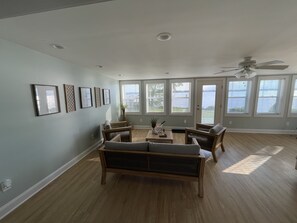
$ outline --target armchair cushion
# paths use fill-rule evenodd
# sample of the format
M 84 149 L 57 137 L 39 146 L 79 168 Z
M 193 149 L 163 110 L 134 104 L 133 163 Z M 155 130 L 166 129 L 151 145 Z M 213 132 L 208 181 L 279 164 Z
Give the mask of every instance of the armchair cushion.
M 219 123 L 217 124 L 211 128 L 209 129 L 209 133 L 214 134 L 216 134 L 220 132 L 223 128 L 223 126 Z
M 111 129 L 111 125 L 109 121 L 108 120 L 103 124 L 103 128 L 104 130 Z

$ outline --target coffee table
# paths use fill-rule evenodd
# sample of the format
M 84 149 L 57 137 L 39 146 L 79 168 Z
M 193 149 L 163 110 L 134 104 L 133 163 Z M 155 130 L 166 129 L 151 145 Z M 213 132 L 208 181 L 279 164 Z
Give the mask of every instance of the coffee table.
M 152 134 L 152 130 L 149 130 L 147 135 L 145 139 L 146 139 L 146 141 L 162 143 L 173 143 L 173 136 L 172 131 L 168 130 L 169 131 L 165 131 L 165 135 L 166 133 L 167 137 L 159 137 L 159 135 Z

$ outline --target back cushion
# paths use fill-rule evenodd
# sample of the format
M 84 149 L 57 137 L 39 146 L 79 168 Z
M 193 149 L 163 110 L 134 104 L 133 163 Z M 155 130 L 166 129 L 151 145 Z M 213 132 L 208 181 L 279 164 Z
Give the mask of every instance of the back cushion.
M 105 144 L 105 149 L 116 150 L 121 150 L 138 151 L 148 151 L 148 142 L 120 142 L 106 141 Z
M 217 124 L 210 129 L 209 132 L 209 133 L 213 134 L 217 134 L 219 132 L 223 129 L 223 126 L 219 123 Z
M 174 144 L 156 143 L 150 143 L 149 146 L 149 150 L 150 152 L 165 153 L 179 154 L 190 155 L 199 155 L 200 150 L 200 146 L 199 145 L 191 144 Z

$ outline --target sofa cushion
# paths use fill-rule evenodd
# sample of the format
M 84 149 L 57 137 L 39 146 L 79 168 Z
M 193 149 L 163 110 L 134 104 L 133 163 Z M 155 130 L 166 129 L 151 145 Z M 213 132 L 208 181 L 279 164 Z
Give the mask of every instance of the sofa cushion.
M 106 149 L 115 150 L 121 150 L 138 151 L 148 151 L 148 142 L 120 142 L 106 141 L 105 143 L 105 147 Z
M 200 146 L 199 145 L 191 144 L 174 144 L 156 143 L 150 143 L 149 146 L 149 150 L 150 152 L 165 153 L 181 154 L 188 155 L 199 155 L 200 150 Z
M 217 134 L 219 132 L 223 129 L 223 126 L 219 123 L 217 124 L 210 129 L 209 132 L 209 133 L 213 134 Z

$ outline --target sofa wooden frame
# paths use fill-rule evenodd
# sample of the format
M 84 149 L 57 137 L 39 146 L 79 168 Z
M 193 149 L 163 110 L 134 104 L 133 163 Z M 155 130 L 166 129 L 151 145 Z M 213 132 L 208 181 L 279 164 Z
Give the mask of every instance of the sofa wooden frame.
M 162 153 L 137 151 L 119 150 L 111 150 L 107 149 L 106 150 L 104 146 L 98 149 L 101 162 L 102 170 L 101 183 L 102 185 L 106 184 L 106 173 L 109 172 L 123 174 L 138 176 L 157 177 L 161 178 L 178 180 L 189 181 L 198 181 L 198 196 L 202 198 L 204 193 L 203 184 L 204 171 L 205 163 L 205 159 L 204 155 L 188 155 L 178 154 Z M 154 156 L 163 157 L 185 158 L 194 159 L 200 159 L 197 176 L 191 176 L 176 174 L 168 173 L 154 172 L 139 170 L 130 170 L 122 168 L 112 168 L 108 167 L 106 161 L 105 157 L 108 153 L 137 154 L 147 155 L 147 165 L 149 168 L 150 162 L 150 157 Z

